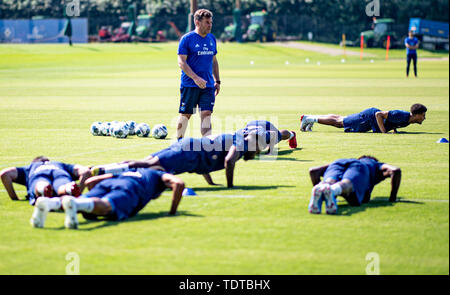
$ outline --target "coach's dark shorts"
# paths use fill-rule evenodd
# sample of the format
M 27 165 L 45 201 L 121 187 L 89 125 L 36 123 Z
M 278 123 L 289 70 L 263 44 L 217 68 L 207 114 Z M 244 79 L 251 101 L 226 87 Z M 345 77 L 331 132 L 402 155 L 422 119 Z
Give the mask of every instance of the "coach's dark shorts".
M 203 89 L 196 87 L 181 87 L 180 90 L 181 97 L 180 102 L 179 113 L 184 114 L 194 114 L 197 107 L 198 106 L 201 111 L 213 111 L 215 100 L 215 88 L 210 87 Z

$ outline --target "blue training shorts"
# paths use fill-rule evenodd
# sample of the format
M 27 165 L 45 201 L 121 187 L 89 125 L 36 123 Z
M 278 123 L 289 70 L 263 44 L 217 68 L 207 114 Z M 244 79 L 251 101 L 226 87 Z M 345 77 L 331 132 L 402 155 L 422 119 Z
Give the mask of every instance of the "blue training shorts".
M 28 192 L 30 205 L 34 205 L 36 198 L 34 191 L 36 184 L 40 181 L 44 181 L 50 183 L 53 189 L 55 195 L 58 191 L 59 187 L 73 181 L 71 175 L 67 172 L 63 170 L 44 170 L 35 174 L 30 177 L 29 184 Z
M 381 110 L 374 108 L 369 108 L 359 113 L 346 116 L 343 121 L 344 127 L 344 132 L 367 132 L 373 129 L 371 125 L 376 124 L 375 117 L 375 113 Z
M 123 220 L 136 215 L 139 210 L 139 197 L 135 190 L 129 181 L 123 179 L 111 178 L 102 181 L 95 186 L 92 190 L 87 193 L 82 195 L 81 197 L 90 198 L 94 198 L 94 197 L 108 200 L 112 207 L 112 213 L 106 218 L 113 220 Z
M 344 179 L 350 180 L 353 186 L 353 191 L 356 196 L 357 205 L 361 205 L 364 199 L 366 193 L 370 188 L 370 173 L 368 167 L 357 160 L 337 160 L 328 166 L 328 167 L 324 174 L 323 179 L 326 180 L 331 178 L 337 181 L 341 181 Z
M 201 111 L 213 111 L 214 106 L 215 102 L 215 88 L 210 87 L 204 88 L 206 89 L 201 89 L 197 87 L 181 87 L 180 90 L 181 98 L 180 100 L 179 113 L 184 114 L 194 114 L 197 107 L 198 106 Z

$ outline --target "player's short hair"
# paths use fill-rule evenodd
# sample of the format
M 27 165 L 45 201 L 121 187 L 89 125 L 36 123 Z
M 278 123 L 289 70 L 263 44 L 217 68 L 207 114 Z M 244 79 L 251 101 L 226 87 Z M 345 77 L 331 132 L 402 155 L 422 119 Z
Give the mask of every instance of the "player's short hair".
M 194 20 L 197 21 L 202 21 L 204 17 L 205 18 L 212 18 L 213 16 L 212 12 L 206 9 L 198 9 L 194 14 Z
M 374 160 L 378 162 L 380 161 L 376 158 L 372 156 L 368 155 L 364 155 L 360 157 L 359 156 L 358 160 L 364 159 L 365 158 Z
M 35 158 L 31 161 L 34 162 L 45 162 L 50 160 L 46 157 L 44 156 L 43 156 L 39 156 Z
M 427 107 L 422 104 L 417 103 L 412 105 L 410 111 L 413 115 L 426 113 L 427 111 Z

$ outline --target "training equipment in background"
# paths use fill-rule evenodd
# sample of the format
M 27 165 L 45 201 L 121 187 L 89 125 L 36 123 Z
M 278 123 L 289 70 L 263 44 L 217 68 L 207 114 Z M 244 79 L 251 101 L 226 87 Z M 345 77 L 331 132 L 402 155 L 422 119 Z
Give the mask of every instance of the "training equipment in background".
M 128 126 L 127 124 L 123 122 L 119 122 L 119 123 L 113 125 L 112 130 L 112 135 L 117 138 L 126 138 L 128 135 L 129 131 Z
M 154 138 L 161 139 L 165 139 L 168 134 L 168 132 L 167 127 L 162 124 L 158 124 L 154 126 L 152 130 L 152 135 Z
M 151 129 L 149 125 L 144 123 L 137 124 L 135 121 L 132 120 L 128 121 L 97 122 L 93 122 L 90 127 L 90 131 L 92 135 L 97 136 L 112 136 L 118 138 L 125 138 L 131 135 L 136 135 L 140 137 L 147 137 L 151 134 Z M 164 125 L 163 128 L 158 131 L 158 136 L 163 136 L 158 138 L 164 138 L 164 134 L 168 135 L 167 134 L 167 129 Z
M 449 143 L 449 141 L 445 138 L 441 138 L 436 142 L 439 143 Z
M 151 134 L 150 133 L 151 130 L 149 125 L 145 123 L 141 123 L 137 125 L 136 124 L 135 130 L 135 134 L 139 137 L 147 137 Z
M 92 135 L 97 136 L 98 136 L 102 135 L 101 130 L 102 122 L 94 122 L 90 127 L 90 131 Z
M 193 189 L 191 188 L 185 188 L 182 193 L 182 196 L 197 196 L 197 195 Z

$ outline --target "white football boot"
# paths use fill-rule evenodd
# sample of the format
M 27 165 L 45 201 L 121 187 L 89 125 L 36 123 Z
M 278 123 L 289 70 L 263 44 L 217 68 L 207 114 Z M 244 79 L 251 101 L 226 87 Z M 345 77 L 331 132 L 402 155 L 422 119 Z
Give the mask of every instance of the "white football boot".
M 302 115 L 300 119 L 301 123 L 300 126 L 300 130 L 303 132 L 307 131 L 306 130 L 306 128 L 308 124 L 307 120 L 307 116 L 306 115 Z
M 64 196 L 62 200 L 62 206 L 65 212 L 65 219 L 64 224 L 66 228 L 71 229 L 77 229 L 78 227 L 77 209 L 75 201 L 75 198 L 71 196 Z
M 325 187 L 324 186 L 323 194 L 324 200 L 325 198 L 326 208 L 326 213 L 329 214 L 337 214 L 338 208 L 336 199 L 331 190 L 329 185 Z
M 312 132 L 312 128 L 314 124 L 314 122 L 310 122 L 310 124 L 309 122 L 305 129 L 306 132 Z
M 308 209 L 309 213 L 314 214 L 321 214 L 321 212 L 322 204 L 324 200 L 322 196 L 323 190 L 323 185 L 324 184 L 320 183 L 313 187 L 310 202 L 308 206 Z
M 36 201 L 35 206 L 30 222 L 31 225 L 36 228 L 43 228 L 45 223 L 46 218 L 49 211 L 48 206 L 48 198 L 44 197 L 39 197 Z

